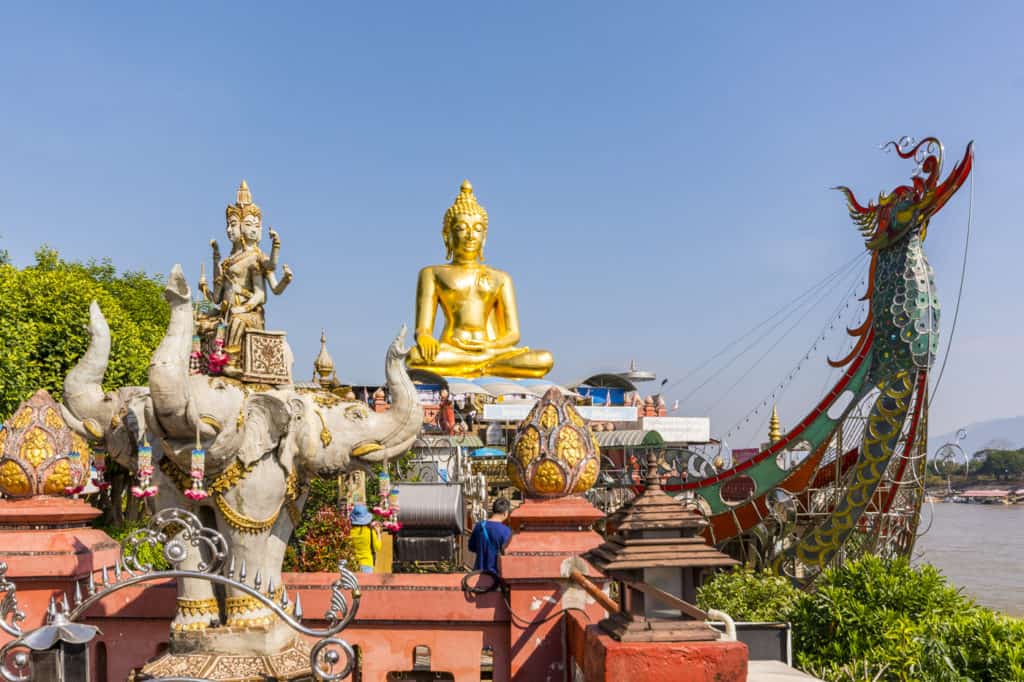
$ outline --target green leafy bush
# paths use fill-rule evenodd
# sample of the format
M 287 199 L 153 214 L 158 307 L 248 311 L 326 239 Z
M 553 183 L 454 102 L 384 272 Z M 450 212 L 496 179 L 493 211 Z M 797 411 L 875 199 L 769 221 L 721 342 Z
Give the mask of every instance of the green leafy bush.
M 698 592 L 698 604 L 704 609 L 713 608 L 723 611 L 737 621 L 790 621 L 792 612 L 803 593 L 784 577 L 774 575 L 769 571 L 755 572 L 745 568 L 719 574 L 700 588 Z
M 141 565 L 151 564 L 154 570 L 166 570 L 172 567 L 163 555 L 163 545 L 159 543 L 152 546 L 144 544 L 140 544 L 136 553 L 138 560 Z M 96 526 L 105 532 L 121 546 L 133 532 L 147 526 L 145 522 L 132 523 L 128 522 L 118 526 Z
M 889 560 L 867 557 L 822 573 L 812 592 L 802 593 L 787 585 L 787 580 L 767 573 L 739 571 L 717 575 L 699 591 L 701 607 L 721 609 L 737 619 L 789 620 L 793 625 L 796 666 L 831 682 L 1005 682 L 1024 679 L 1024 621 L 1010 618 L 978 606 L 946 581 L 939 571 L 929 565 L 912 568 L 906 560 Z

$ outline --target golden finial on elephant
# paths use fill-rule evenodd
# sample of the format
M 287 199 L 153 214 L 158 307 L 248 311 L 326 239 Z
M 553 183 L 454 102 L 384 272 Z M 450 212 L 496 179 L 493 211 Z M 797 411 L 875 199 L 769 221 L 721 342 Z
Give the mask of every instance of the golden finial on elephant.
M 550 371 L 554 362 L 551 352 L 516 346 L 520 338 L 517 306 L 512 278 L 506 273 L 483 264 L 483 253 L 488 227 L 487 211 L 477 202 L 471 183 L 467 180 L 462 183 L 459 194 L 443 216 L 442 235 L 450 263 L 425 267 L 419 274 L 416 302 L 416 344 L 408 358 L 409 367 L 429 370 L 447 376 L 471 377 L 485 375 L 526 378 L 542 377 Z M 432 337 L 438 306 L 444 315 L 444 327 L 438 340 Z

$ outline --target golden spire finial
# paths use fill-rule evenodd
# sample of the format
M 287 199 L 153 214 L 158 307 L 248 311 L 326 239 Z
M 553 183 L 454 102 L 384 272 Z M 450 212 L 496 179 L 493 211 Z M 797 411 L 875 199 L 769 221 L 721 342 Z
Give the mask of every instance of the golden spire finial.
M 325 329 L 322 329 L 321 338 L 321 348 L 314 362 L 314 368 L 315 372 L 314 379 L 318 379 L 321 384 L 329 382 L 334 371 L 334 363 L 327 350 Z
M 228 205 L 226 209 L 226 215 L 229 219 L 232 215 L 244 220 L 246 215 L 252 215 L 261 216 L 261 211 L 258 205 L 253 203 L 252 195 L 246 180 L 243 179 L 240 184 L 236 192 L 236 203 Z
M 443 230 L 447 230 L 452 219 L 457 215 L 467 215 L 478 214 L 482 217 L 484 227 L 486 230 L 488 219 L 487 212 L 478 202 L 473 191 L 473 186 L 467 178 L 461 185 L 459 194 L 453 203 L 446 211 L 443 221 Z
M 773 405 L 769 428 L 769 439 L 770 443 L 774 443 L 780 440 L 781 436 L 781 431 L 779 419 L 777 411 L 777 407 Z
M 236 199 L 237 203 L 240 207 L 252 204 L 252 196 L 246 181 L 243 178 L 236 193 Z

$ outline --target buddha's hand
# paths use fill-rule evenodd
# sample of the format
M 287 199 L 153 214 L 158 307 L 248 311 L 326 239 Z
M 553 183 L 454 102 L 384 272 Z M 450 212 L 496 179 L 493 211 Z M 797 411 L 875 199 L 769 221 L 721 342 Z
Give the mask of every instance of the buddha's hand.
M 286 264 L 282 267 L 283 273 L 283 278 L 282 276 L 283 281 L 291 281 L 293 278 L 293 273 L 289 266 Z
M 269 229 L 269 235 L 272 241 L 272 245 L 275 247 L 280 247 L 281 241 L 279 235 L 274 229 Z
M 216 240 L 211 240 L 210 244 L 213 254 L 213 259 L 217 262 L 220 258 L 220 253 L 219 246 Z
M 423 360 L 427 363 L 432 363 L 435 359 L 439 350 L 439 342 L 431 335 L 427 333 L 419 333 L 416 337 L 416 342 L 418 350 Z
M 481 340 L 469 339 L 465 339 L 454 337 L 451 341 L 452 345 L 462 350 L 474 353 L 481 352 L 487 349 L 487 343 Z

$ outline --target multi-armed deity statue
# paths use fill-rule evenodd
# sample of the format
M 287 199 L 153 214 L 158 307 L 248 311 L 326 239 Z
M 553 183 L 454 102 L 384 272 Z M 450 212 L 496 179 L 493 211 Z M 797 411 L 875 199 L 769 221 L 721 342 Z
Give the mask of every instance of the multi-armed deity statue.
M 276 274 L 281 244 L 280 237 L 272 228 L 269 232 L 273 245 L 269 256 L 259 247 L 262 236 L 262 210 L 253 200 L 247 184 L 244 179 L 237 191 L 236 203 L 226 207 L 226 232 L 231 245 L 231 253 L 222 261 L 218 243 L 214 239 L 210 242 L 213 253 L 213 289 L 209 288 L 204 269 L 198 285 L 207 302 L 216 306 L 216 313 L 198 320 L 199 332 L 208 336 L 217 332 L 227 338 L 221 338 L 228 361 L 222 372 L 229 377 L 241 377 L 245 357 L 244 340 L 248 331 L 262 332 L 265 326 L 264 308 L 267 298 L 267 288 L 276 295 L 282 294 L 294 276 L 288 266 L 284 264 L 282 277 L 279 281 Z M 217 331 L 221 324 L 226 331 Z
M 450 263 L 422 268 L 419 277 L 416 301 L 416 345 L 408 359 L 408 365 L 413 368 L 429 370 L 445 376 L 473 377 L 487 375 L 517 378 L 540 378 L 550 371 L 554 362 L 551 352 L 517 346 L 520 336 L 517 305 L 512 279 L 507 273 L 484 265 L 483 253 L 488 227 L 487 211 L 477 201 L 469 180 L 463 182 L 460 193 L 443 217 L 442 234 Z M 438 340 L 432 335 L 439 305 L 444 316 L 444 327 Z

